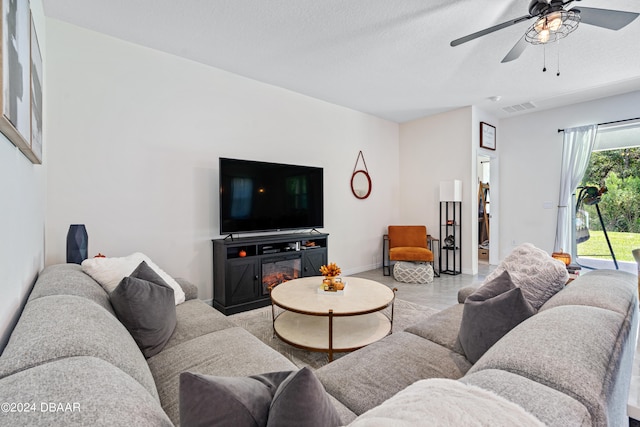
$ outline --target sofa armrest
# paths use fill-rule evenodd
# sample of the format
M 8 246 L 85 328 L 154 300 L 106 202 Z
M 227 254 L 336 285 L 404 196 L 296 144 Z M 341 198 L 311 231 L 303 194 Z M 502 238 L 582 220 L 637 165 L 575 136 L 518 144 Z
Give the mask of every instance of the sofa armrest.
M 461 288 L 458 292 L 458 302 L 460 303 L 464 303 L 467 297 L 477 290 L 479 288 L 476 286 L 468 286 Z
M 198 290 L 197 286 L 187 280 L 183 278 L 175 278 L 176 282 L 181 286 L 185 294 L 185 300 L 198 299 Z

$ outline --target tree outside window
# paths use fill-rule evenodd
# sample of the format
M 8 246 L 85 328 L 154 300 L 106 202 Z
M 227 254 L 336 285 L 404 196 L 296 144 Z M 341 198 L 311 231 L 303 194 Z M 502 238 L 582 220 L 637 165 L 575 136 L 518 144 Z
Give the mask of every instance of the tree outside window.
M 590 162 L 580 187 L 606 188 L 598 204 L 604 225 L 612 246 L 616 259 L 623 262 L 634 262 L 631 251 L 640 247 L 640 147 L 624 147 L 626 148 L 594 151 L 591 156 Z M 581 204 L 576 213 L 576 232 L 579 263 L 589 266 L 591 260 L 612 260 L 595 204 Z

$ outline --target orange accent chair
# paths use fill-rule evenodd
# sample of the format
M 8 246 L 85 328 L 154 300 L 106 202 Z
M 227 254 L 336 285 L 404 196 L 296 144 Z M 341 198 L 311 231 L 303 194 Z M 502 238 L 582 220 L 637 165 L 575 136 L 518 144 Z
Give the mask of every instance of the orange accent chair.
M 428 262 L 433 266 L 434 258 L 433 252 L 429 249 L 427 241 L 427 230 L 426 226 L 417 226 L 409 225 L 405 226 L 391 225 L 388 229 L 389 250 L 388 253 L 389 261 L 405 261 Z

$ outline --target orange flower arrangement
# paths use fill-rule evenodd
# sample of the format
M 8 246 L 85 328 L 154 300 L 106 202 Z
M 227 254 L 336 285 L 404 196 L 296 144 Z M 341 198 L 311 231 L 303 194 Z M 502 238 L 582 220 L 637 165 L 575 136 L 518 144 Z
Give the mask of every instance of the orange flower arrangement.
M 320 267 L 320 273 L 324 276 L 333 277 L 337 276 L 341 274 L 341 270 L 340 267 L 338 267 L 336 263 L 329 263 L 328 265 L 324 265 Z
M 336 277 L 341 274 L 341 269 L 334 263 L 330 263 L 322 266 L 321 265 L 320 272 L 325 278 L 323 281 L 321 288 L 325 291 L 333 292 L 340 291 L 344 290 L 344 284 L 341 279 Z

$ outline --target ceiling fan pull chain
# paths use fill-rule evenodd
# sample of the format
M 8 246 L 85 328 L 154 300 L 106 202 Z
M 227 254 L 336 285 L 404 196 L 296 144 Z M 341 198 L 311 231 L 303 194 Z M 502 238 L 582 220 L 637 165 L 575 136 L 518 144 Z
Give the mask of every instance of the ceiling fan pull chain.
M 557 43 L 557 76 L 560 76 L 560 40 L 558 39 L 556 43 Z
M 543 72 L 546 72 L 546 44 L 544 44 L 543 47 Z

